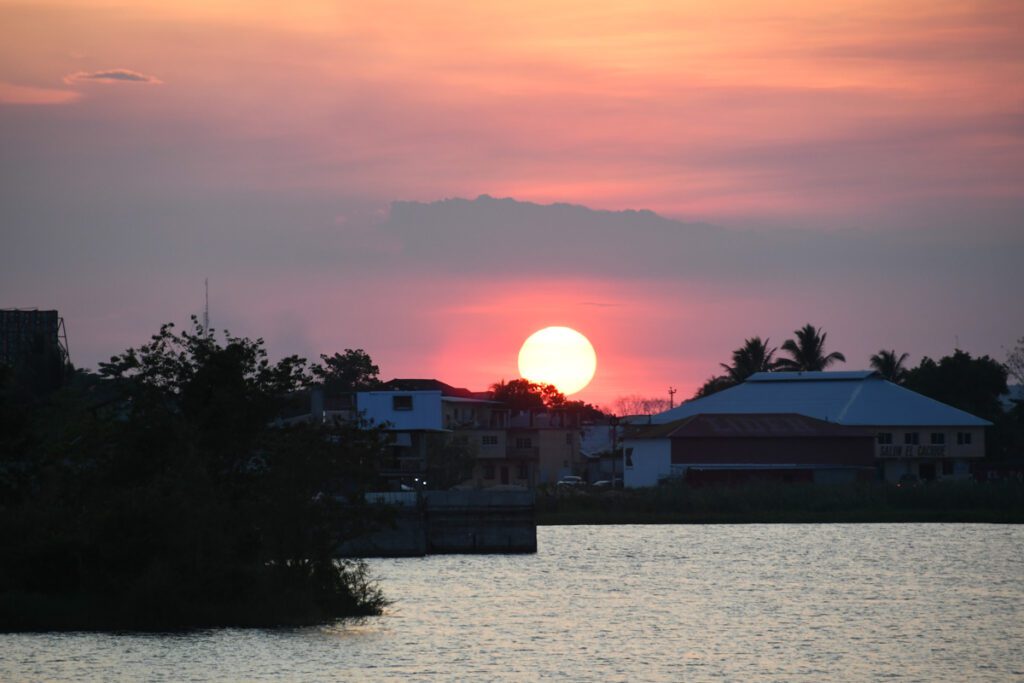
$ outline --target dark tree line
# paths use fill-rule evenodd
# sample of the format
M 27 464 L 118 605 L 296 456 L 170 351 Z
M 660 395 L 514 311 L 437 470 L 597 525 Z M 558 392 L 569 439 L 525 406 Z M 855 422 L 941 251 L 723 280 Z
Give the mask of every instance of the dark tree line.
M 180 334 L 167 324 L 148 343 L 113 357 L 96 375 L 76 372 L 63 388 L 29 402 L 16 395 L 10 371 L 0 379 L 0 629 L 125 628 L 161 629 L 219 625 L 261 626 L 323 622 L 340 616 L 377 613 L 385 602 L 360 563 L 339 562 L 332 556 L 338 544 L 376 523 L 376 516 L 360 502 L 384 446 L 379 432 L 346 425 L 271 426 L 288 396 L 313 380 L 306 361 L 295 356 L 269 363 L 262 341 L 223 335 L 222 342 L 196 324 Z M 325 382 L 331 379 L 331 363 L 313 372 Z
M 839 352 L 826 353 L 825 348 L 827 332 L 808 324 L 794 331 L 794 338 L 786 340 L 780 347 L 789 357 L 776 357 L 777 347 L 771 347 L 769 338 L 762 341 L 759 335 L 745 340 L 744 345 L 732 352 L 732 364 L 720 364 L 726 373 L 710 377 L 696 394 L 695 398 L 706 396 L 739 384 L 755 373 L 778 371 L 823 371 L 838 362 L 845 362 L 845 356 Z
M 535 383 L 525 379 L 514 379 L 509 381 L 501 380 L 491 385 L 488 392 L 491 399 L 505 404 L 514 411 L 522 412 L 529 411 L 552 411 L 573 412 L 579 414 L 582 420 L 602 420 L 608 416 L 597 407 L 582 401 L 569 399 L 553 385 Z

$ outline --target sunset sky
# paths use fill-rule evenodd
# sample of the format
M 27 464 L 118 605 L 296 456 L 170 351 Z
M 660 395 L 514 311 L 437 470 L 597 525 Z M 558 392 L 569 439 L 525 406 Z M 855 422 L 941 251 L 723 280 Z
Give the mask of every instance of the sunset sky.
M 597 376 L 579 398 L 608 405 L 623 394 L 663 395 L 671 384 L 687 397 L 750 335 L 768 336 L 777 345 L 808 321 L 828 330 L 829 349 L 846 353 L 845 369 L 860 369 L 882 347 L 937 357 L 960 348 L 1000 359 L 1024 331 L 1024 8 L 1020 1 L 780 2 L 257 2 L 0 2 L 0 307 L 58 308 L 66 320 L 72 360 L 85 368 L 144 341 L 165 321 L 183 322 L 203 308 L 203 278 L 209 276 L 213 324 L 241 335 L 265 337 L 273 355 L 366 349 L 388 377 L 433 377 L 474 390 L 515 375 L 519 344 L 546 325 L 569 325 L 591 338 L 598 355 Z

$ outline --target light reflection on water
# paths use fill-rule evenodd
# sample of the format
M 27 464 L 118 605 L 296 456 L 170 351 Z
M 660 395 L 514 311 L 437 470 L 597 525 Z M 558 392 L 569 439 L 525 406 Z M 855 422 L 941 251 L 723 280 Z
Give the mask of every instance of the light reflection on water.
M 385 616 L 330 627 L 279 631 L 216 630 L 180 635 L 37 634 L 0 636 L 0 680 L 219 680 L 573 680 L 688 681 L 955 680 L 1024 680 L 1024 527 L 983 525 L 673 525 L 663 526 L 542 527 L 538 530 L 539 552 L 534 556 L 443 556 L 370 562 L 389 596 L 396 600 Z

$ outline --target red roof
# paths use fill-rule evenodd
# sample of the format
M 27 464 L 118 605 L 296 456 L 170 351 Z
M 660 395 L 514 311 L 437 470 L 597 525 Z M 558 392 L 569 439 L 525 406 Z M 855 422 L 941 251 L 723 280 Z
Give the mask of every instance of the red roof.
M 846 426 L 824 421 L 793 413 L 725 414 L 702 413 L 661 425 L 655 425 L 636 434 L 638 438 L 794 438 L 848 437 L 852 438 L 873 436 L 872 432 L 864 428 Z

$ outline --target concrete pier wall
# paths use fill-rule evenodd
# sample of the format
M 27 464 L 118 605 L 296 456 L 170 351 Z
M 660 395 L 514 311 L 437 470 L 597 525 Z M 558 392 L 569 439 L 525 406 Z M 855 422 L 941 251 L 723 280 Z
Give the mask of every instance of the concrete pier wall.
M 339 551 L 340 557 L 396 557 L 451 553 L 535 553 L 537 548 L 536 533 L 535 498 L 532 491 L 427 491 L 418 493 L 388 494 L 383 498 L 378 494 L 367 494 L 368 502 L 395 505 L 395 518 L 393 526 L 344 544 Z

